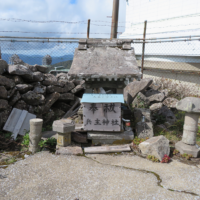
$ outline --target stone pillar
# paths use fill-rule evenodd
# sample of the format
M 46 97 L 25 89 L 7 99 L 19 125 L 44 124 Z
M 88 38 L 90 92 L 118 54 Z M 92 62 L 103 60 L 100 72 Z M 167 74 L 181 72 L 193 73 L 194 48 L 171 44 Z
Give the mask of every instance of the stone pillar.
M 43 120 L 41 119 L 35 118 L 37 119 L 31 119 L 30 122 L 30 130 L 29 137 L 30 141 L 29 142 L 29 151 L 33 152 L 31 153 L 36 153 L 40 149 L 38 144 L 41 139 L 42 134 L 42 130 Z
M 72 124 L 71 120 L 67 119 L 60 119 L 62 120 L 58 120 L 54 121 L 53 126 L 53 131 L 56 131 L 57 133 L 57 147 L 65 147 L 71 144 L 71 132 L 75 130 L 75 126 L 76 125 Z
M 184 124 L 183 131 L 183 135 L 182 140 L 185 144 L 194 145 L 196 144 L 196 137 L 198 129 L 198 122 L 199 114 L 195 113 L 187 113 L 186 111 Z

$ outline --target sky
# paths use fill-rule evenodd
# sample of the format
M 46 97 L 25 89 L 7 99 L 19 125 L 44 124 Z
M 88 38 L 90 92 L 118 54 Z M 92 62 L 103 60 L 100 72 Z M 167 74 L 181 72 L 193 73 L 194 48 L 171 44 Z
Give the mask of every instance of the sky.
M 110 38 L 111 23 L 111 19 L 106 16 L 112 16 L 112 12 L 113 0 L 0 0 L 0 36 L 13 36 L 56 37 L 68 37 L 85 38 L 87 30 L 87 20 L 91 18 L 90 38 Z M 119 18 L 119 22 L 124 22 L 126 13 L 126 0 L 120 0 Z M 23 20 L 42 21 L 59 21 L 76 22 L 80 23 L 39 23 L 23 22 Z M 120 23 L 119 28 L 117 32 L 123 32 L 125 29 L 125 23 Z M 13 33 L 4 31 L 36 32 L 38 33 L 21 33 L 15 32 Z M 40 33 L 42 32 L 57 32 L 55 33 Z M 68 33 L 66 34 L 60 34 L 62 33 Z M 97 33 L 99 34 L 92 34 Z

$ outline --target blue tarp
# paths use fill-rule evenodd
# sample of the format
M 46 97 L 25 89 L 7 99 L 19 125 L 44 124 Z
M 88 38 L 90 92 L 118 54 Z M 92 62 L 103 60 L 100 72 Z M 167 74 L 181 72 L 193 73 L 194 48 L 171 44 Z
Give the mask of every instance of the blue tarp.
M 81 103 L 124 103 L 124 99 L 123 94 L 84 94 L 82 98 Z

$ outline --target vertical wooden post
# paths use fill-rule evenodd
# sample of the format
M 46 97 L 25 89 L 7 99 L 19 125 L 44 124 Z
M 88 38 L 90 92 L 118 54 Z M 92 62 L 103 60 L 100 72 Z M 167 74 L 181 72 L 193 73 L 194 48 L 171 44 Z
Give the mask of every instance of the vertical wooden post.
M 119 7 L 119 0 L 113 0 L 113 8 L 112 17 L 111 32 L 111 39 L 113 38 L 117 38 L 118 25 L 118 21 Z
M 2 59 L 1 56 L 1 46 L 0 49 L 0 59 Z
M 144 60 L 145 44 L 146 34 L 147 22 L 146 20 L 144 23 L 143 41 L 142 52 L 141 68 L 142 76 L 141 78 L 143 78 L 143 74 Z
M 90 29 L 90 19 L 88 19 L 87 34 L 87 38 L 89 39 Z

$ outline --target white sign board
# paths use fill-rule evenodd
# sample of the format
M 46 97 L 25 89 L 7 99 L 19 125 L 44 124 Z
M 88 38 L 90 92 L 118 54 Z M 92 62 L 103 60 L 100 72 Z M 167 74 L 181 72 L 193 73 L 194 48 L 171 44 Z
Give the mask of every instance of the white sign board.
M 121 131 L 121 103 L 83 103 L 83 116 L 84 130 L 91 131 L 110 131 L 117 132 Z

